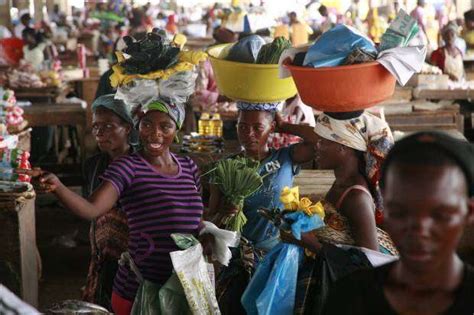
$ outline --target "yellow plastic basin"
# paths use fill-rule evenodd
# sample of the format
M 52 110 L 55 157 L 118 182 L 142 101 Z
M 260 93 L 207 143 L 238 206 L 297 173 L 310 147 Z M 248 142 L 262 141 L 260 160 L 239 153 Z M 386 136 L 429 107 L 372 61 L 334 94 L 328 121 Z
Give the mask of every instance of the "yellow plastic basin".
M 219 56 L 222 50 L 232 44 L 223 44 L 212 47 L 207 50 L 213 68 L 218 89 L 220 93 L 231 99 L 252 102 L 272 102 L 285 100 L 297 94 L 297 90 L 294 82 L 291 77 L 283 79 L 278 78 L 278 65 L 274 64 L 252 64 L 235 62 L 219 59 Z

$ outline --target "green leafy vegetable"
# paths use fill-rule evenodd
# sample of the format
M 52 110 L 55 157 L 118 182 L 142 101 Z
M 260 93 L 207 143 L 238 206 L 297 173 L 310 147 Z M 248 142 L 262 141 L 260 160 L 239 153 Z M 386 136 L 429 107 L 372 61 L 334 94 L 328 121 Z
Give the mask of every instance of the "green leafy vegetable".
M 260 163 L 251 159 L 240 157 L 230 159 L 224 159 L 217 162 L 215 168 L 210 171 L 211 175 L 210 183 L 217 184 L 227 201 L 238 209 L 238 213 L 231 217 L 227 218 L 225 222 L 227 229 L 241 232 L 247 220 L 243 212 L 243 207 L 245 199 L 257 191 L 263 185 L 263 178 L 258 172 Z
M 166 38 L 166 34 L 160 33 L 148 33 L 146 37 L 140 41 L 136 41 L 131 37 L 124 37 L 124 40 L 128 47 L 123 51 L 132 57 L 120 63 L 126 74 L 146 74 L 154 71 L 166 69 L 174 65 L 178 62 L 180 49 L 171 45 Z
M 280 57 L 284 50 L 291 48 L 291 42 L 283 37 L 276 37 L 272 43 L 265 44 L 260 50 L 257 59 L 256 64 L 278 64 Z

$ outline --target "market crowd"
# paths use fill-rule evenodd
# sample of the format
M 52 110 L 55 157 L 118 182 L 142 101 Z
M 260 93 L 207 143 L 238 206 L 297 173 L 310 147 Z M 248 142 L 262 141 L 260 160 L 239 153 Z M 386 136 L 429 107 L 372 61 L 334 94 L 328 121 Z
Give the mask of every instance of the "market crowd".
M 36 179 L 75 214 L 91 221 L 91 260 L 82 299 L 102 306 L 118 315 L 199 312 L 210 314 L 468 314 L 474 314 L 474 268 L 458 256 L 457 249 L 465 228 L 474 223 L 474 146 L 442 132 L 420 132 L 395 140 L 389 125 L 383 118 L 363 109 L 342 112 L 318 111 L 317 116 L 296 94 L 282 101 L 231 100 L 218 91 L 214 67 L 202 52 L 186 51 L 182 35 L 192 11 L 174 12 L 149 5 L 139 8 L 99 4 L 94 9 L 74 10 L 70 17 L 56 7 L 47 20 L 33 22 L 29 13 L 21 14 L 14 30 L 0 29 L 0 38 L 16 37 L 24 39 L 23 59 L 36 68 L 45 67 L 45 60 L 53 61 L 65 46 L 53 44 L 54 38 L 89 32 L 94 41 L 90 54 L 107 58 L 114 67 L 103 74 L 92 106 L 93 116 L 92 131 L 100 152 L 85 162 L 85 196 L 78 195 L 61 182 L 57 175 L 42 170 Z M 400 4 L 396 2 L 386 9 L 386 16 L 371 8 L 366 19 L 361 19 L 357 0 L 346 12 L 338 12 L 312 1 L 305 8 L 305 15 L 292 12 L 274 21 L 273 27 L 251 28 L 253 19 L 240 6 L 224 7 L 217 4 L 200 12 L 204 35 L 212 36 L 215 45 L 235 43 L 223 58 L 230 62 L 276 64 L 284 49 L 307 44 L 333 30 L 362 30 L 375 42 L 383 40 L 383 24 L 396 20 Z M 411 15 L 418 25 L 414 42 L 428 48 L 428 60 L 455 81 L 464 80 L 463 57 L 474 44 L 474 10 L 466 12 L 463 20 L 456 18 L 454 4 L 448 1 L 437 9 L 435 22 L 438 32 L 434 39 L 427 18 L 427 4 L 420 0 Z M 241 145 L 241 151 L 201 170 L 189 155 L 172 153 L 172 147 L 182 130 L 193 131 L 194 111 L 218 111 L 222 108 L 236 111 L 237 123 L 225 126 Z M 215 288 L 208 291 L 203 283 L 192 288 L 212 293 L 217 304 L 197 299 L 190 303 L 193 289 L 183 285 L 186 299 L 173 303 L 160 298 L 177 287 L 171 285 L 177 260 L 171 253 L 181 249 L 175 234 L 193 236 L 201 245 L 203 254 L 215 269 Z M 321 169 L 334 171 L 335 180 L 327 193 L 318 200 L 301 198 L 293 186 L 302 166 L 312 161 Z M 221 263 L 220 235 L 211 231 L 231 230 L 239 233 L 239 245 L 231 248 L 231 259 Z M 293 55 L 294 63 L 308 64 L 311 47 L 306 56 Z M 181 283 L 187 276 L 177 271 Z M 233 195 L 226 188 L 234 185 Z M 371 58 L 366 49 L 363 58 Z M 225 176 L 232 172 L 241 176 Z

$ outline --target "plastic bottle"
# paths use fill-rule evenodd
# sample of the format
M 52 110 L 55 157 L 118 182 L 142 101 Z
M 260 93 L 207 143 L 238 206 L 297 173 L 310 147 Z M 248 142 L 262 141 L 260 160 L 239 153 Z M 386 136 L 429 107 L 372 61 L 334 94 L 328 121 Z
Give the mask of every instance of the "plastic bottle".
M 220 114 L 216 113 L 212 116 L 211 124 L 212 136 L 221 137 L 222 137 L 223 133 L 223 122 L 221 118 Z
M 29 153 L 25 151 L 20 155 L 18 163 L 18 168 L 22 170 L 29 170 L 31 169 L 31 165 L 29 161 L 30 154 Z M 31 181 L 31 177 L 28 175 L 24 174 L 20 174 L 17 179 L 21 182 L 29 182 Z
M 211 132 L 210 127 L 210 117 L 209 113 L 202 113 L 202 114 L 198 122 L 198 133 L 203 136 L 209 136 Z

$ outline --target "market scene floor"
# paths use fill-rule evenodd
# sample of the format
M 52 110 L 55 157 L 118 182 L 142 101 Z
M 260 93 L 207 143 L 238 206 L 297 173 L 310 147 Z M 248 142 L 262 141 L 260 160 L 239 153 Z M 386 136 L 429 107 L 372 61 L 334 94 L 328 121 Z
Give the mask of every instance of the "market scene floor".
M 89 222 L 79 218 L 63 208 L 52 194 L 47 195 L 41 195 L 37 197 L 36 225 L 37 229 L 36 234 L 38 247 L 42 262 L 42 275 L 39 284 L 39 310 L 44 311 L 54 303 L 68 299 L 80 299 L 81 295 L 81 288 L 85 283 L 90 253 L 89 236 L 88 238 L 89 226 Z

